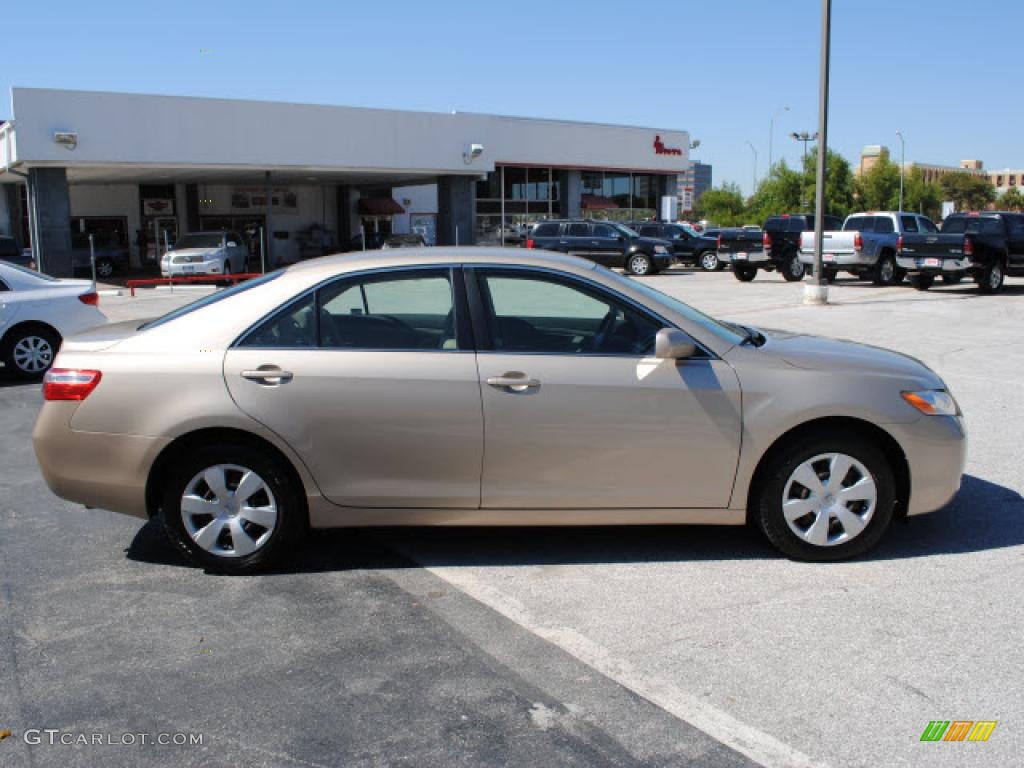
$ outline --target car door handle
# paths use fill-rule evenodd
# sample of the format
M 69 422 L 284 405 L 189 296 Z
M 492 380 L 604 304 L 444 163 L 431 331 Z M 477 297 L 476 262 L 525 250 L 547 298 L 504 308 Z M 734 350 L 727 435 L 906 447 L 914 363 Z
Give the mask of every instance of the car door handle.
M 243 378 L 271 385 L 281 384 L 290 381 L 293 377 L 293 373 L 289 371 L 285 371 L 275 366 L 267 366 L 252 370 L 243 370 L 240 374 Z
M 490 386 L 501 389 L 508 389 L 519 392 L 540 387 L 540 381 L 536 379 L 530 378 L 525 374 L 520 372 L 507 372 L 500 376 L 494 376 L 486 379 L 486 383 Z

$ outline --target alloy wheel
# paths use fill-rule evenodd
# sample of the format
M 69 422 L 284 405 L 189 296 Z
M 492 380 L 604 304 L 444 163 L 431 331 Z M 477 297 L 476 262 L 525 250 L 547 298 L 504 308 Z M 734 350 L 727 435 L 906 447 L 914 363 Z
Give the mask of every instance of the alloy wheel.
M 789 260 L 789 273 L 795 278 L 804 278 L 804 266 L 798 257 L 794 256 Z
M 112 276 L 114 272 L 114 264 L 108 260 L 104 259 L 97 262 L 96 267 L 97 276 L 106 278 Z
M 38 374 L 48 369 L 52 363 L 54 355 L 53 347 L 48 340 L 39 336 L 30 335 L 24 337 L 17 341 L 13 348 L 13 359 L 16 366 L 25 373 Z
M 278 522 L 278 506 L 270 487 L 264 479 L 253 470 L 235 464 L 218 464 L 209 467 L 196 474 L 187 485 L 181 499 L 180 513 L 186 531 L 195 543 L 206 552 L 220 557 L 235 558 L 252 554 L 264 546 L 273 534 Z
M 885 284 L 889 284 L 894 282 L 895 272 L 895 265 L 890 258 L 884 258 L 879 267 L 880 280 Z
M 644 256 L 637 255 L 630 260 L 630 271 L 634 274 L 640 276 L 646 275 L 649 272 L 650 268 L 649 260 Z
M 1003 279 L 1002 269 L 1000 264 L 996 263 L 992 267 L 989 273 L 989 287 L 992 292 L 997 291 L 1001 286 Z
M 827 547 L 843 544 L 857 537 L 867 527 L 877 507 L 878 491 L 874 478 L 863 464 L 851 456 L 841 453 L 828 453 L 815 456 L 797 466 L 785 484 L 782 496 L 783 515 L 791 531 L 802 540 L 814 546 Z
M 707 271 L 713 271 L 717 268 L 719 261 L 717 256 L 714 252 L 708 251 L 701 255 L 701 267 Z

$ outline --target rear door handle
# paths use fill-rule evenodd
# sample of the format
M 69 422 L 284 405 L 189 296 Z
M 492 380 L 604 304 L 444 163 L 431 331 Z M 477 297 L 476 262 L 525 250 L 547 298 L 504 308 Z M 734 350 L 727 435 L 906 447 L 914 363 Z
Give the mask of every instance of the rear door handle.
M 500 376 L 494 376 L 486 379 L 486 383 L 490 386 L 501 389 L 508 389 L 519 392 L 540 387 L 540 381 L 536 379 L 530 378 L 524 373 L 518 372 L 507 372 Z
M 289 371 L 285 371 L 275 366 L 263 366 L 254 370 L 243 370 L 240 375 L 246 379 L 251 380 L 270 385 L 274 385 L 284 383 L 290 381 L 293 377 L 293 373 Z

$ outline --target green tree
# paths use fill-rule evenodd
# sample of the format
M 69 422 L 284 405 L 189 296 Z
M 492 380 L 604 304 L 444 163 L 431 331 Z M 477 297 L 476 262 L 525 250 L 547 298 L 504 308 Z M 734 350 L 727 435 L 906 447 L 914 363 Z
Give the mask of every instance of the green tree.
M 777 215 L 781 213 L 799 211 L 802 207 L 801 199 L 805 181 L 803 175 L 795 169 L 790 169 L 783 159 L 773 166 L 768 176 L 760 182 L 748 205 L 747 216 L 752 222 L 761 223 L 770 216 Z
M 944 199 L 953 201 L 958 211 L 971 210 L 982 210 L 995 201 L 996 195 L 995 190 L 987 176 L 980 176 L 968 173 L 952 172 L 941 177 L 940 184 Z
M 915 167 L 905 176 L 904 210 L 917 212 L 927 216 L 937 222 L 941 214 L 942 191 L 937 183 L 925 181 L 923 170 Z
M 726 183 L 720 187 L 708 190 L 702 194 L 695 206 L 695 215 L 700 219 L 705 219 L 720 226 L 737 226 L 745 223 L 746 207 L 744 199 L 737 184 Z
M 900 172 L 898 166 L 890 161 L 887 153 L 883 153 L 871 168 L 856 179 L 855 188 L 860 206 L 865 210 L 897 210 L 899 205 Z
M 827 149 L 826 161 L 825 214 L 844 217 L 853 210 L 855 202 L 854 176 L 849 162 L 833 150 Z M 803 169 L 806 209 L 813 211 L 816 189 L 817 151 L 815 147 L 808 153 Z
M 1008 189 L 998 198 L 997 203 L 999 209 L 1011 211 L 1020 211 L 1024 210 L 1024 195 L 1015 186 Z

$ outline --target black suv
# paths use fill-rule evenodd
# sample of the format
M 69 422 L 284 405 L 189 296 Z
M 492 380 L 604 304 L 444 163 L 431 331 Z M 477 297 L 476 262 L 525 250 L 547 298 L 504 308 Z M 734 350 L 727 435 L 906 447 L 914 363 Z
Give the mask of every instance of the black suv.
M 800 238 L 802 231 L 814 231 L 814 214 L 784 214 L 767 218 L 763 228 L 763 244 L 770 266 L 758 265 L 770 272 L 772 268 L 779 270 L 786 280 L 794 281 L 804 279 L 804 266 L 799 260 Z M 842 229 L 843 219 L 834 216 L 824 215 L 824 231 Z
M 630 226 L 642 236 L 665 240 L 671 245 L 674 254 L 682 263 L 699 265 L 708 272 L 718 269 L 717 246 L 717 238 L 702 235 L 686 225 L 676 223 L 636 222 Z
M 645 237 L 626 226 L 617 222 L 582 220 L 552 220 L 539 223 L 531 231 L 526 242 L 526 247 L 560 252 L 588 258 L 607 267 L 621 267 L 629 273 L 636 275 L 654 274 L 676 263 L 671 244 L 664 240 Z

